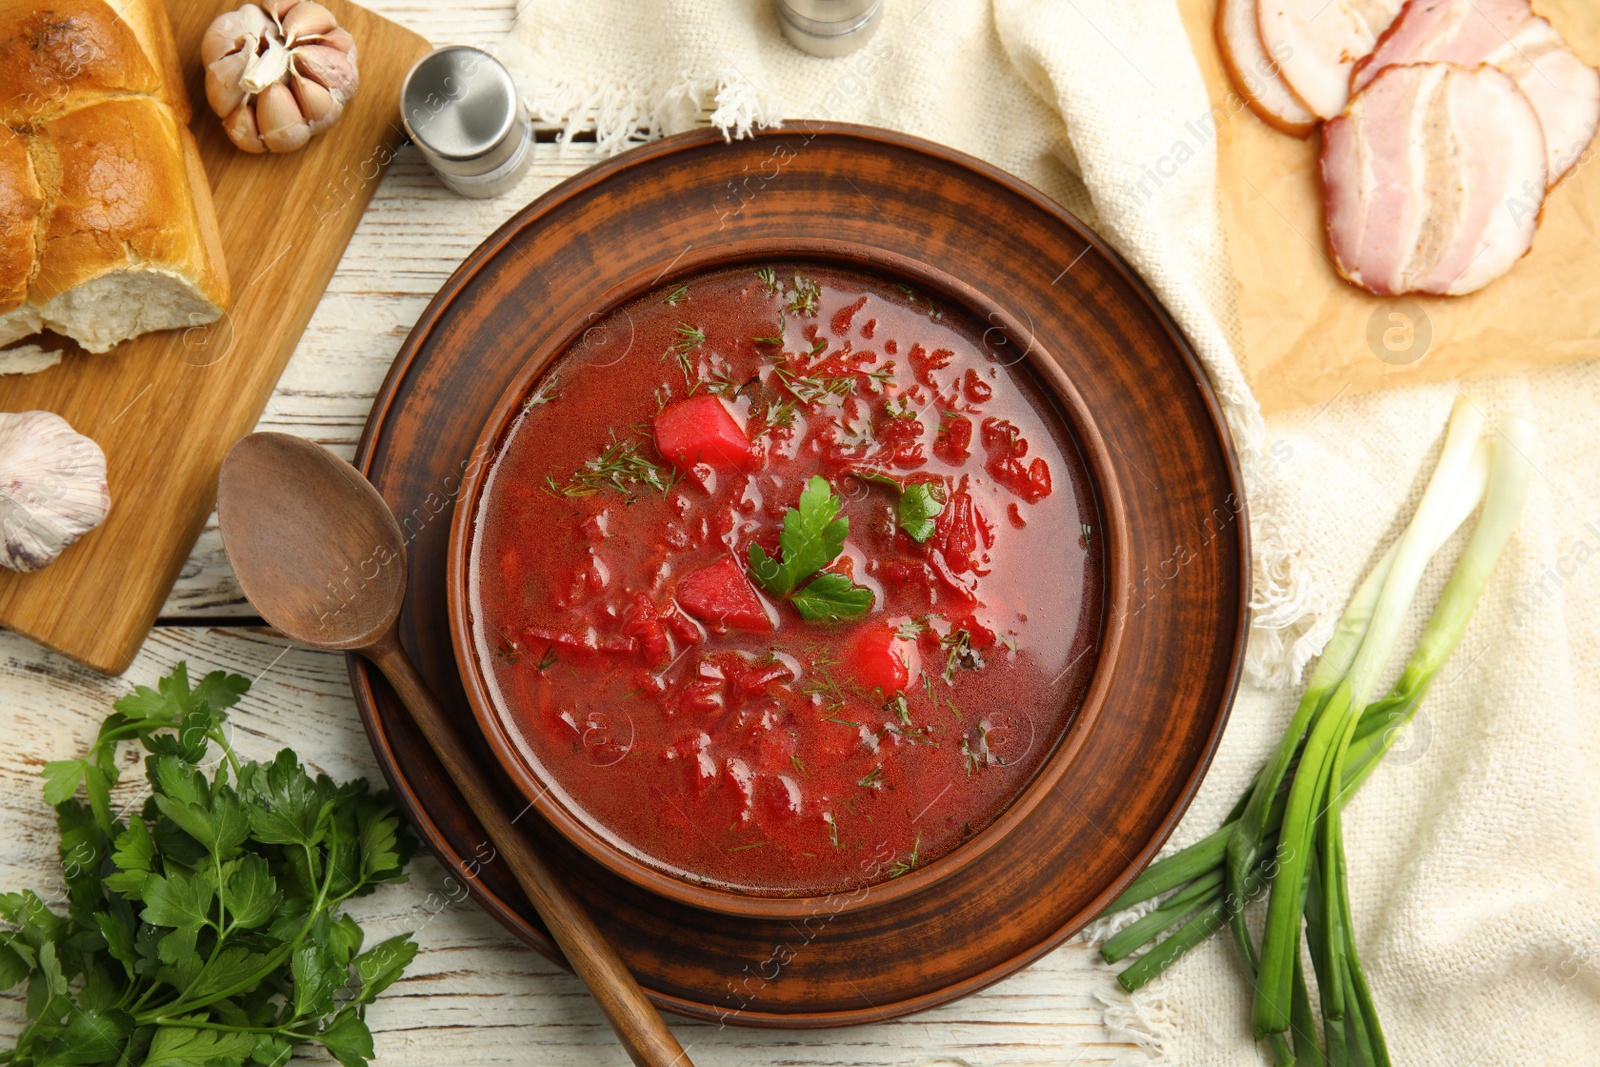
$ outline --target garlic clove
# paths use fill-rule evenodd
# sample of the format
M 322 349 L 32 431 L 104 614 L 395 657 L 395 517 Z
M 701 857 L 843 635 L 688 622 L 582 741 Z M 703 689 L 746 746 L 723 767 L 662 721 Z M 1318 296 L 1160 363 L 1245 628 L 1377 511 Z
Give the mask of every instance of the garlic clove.
M 336 122 L 342 112 L 343 103 L 326 88 L 313 80 L 297 74 L 293 79 L 291 85 L 301 111 L 308 122 L 313 133 L 317 133 Z
M 267 14 L 281 26 L 285 18 L 292 9 L 297 6 L 300 0 L 261 0 L 261 6 Z
M 240 78 L 240 88 L 248 94 L 258 94 L 269 86 L 283 80 L 289 68 L 292 54 L 274 35 L 267 40 L 267 47 L 259 53 L 249 55 Z
M 312 132 L 288 86 L 279 82 L 266 88 L 256 99 L 256 120 L 261 133 L 261 139 L 270 152 L 287 152 L 297 150 L 309 140 Z
M 37 572 L 55 560 L 63 550 L 102 522 L 110 506 L 104 453 L 93 440 L 74 431 L 62 417 L 43 410 L 0 414 L 0 536 L 4 536 L 0 565 L 26 573 Z
M 244 52 L 236 52 L 219 58 L 207 67 L 205 85 L 207 100 L 214 113 L 221 115 L 232 114 L 245 100 L 247 95 L 240 82 L 247 63 L 250 57 Z
M 301 0 L 281 19 L 287 45 L 292 47 L 299 39 L 323 35 L 338 28 L 338 23 L 329 10 L 313 0 Z
M 253 51 L 261 39 L 276 27 L 261 9 L 253 4 L 247 4 L 234 11 L 228 12 L 215 19 L 202 38 L 201 51 L 202 65 L 208 67 L 223 56 L 240 50 Z
M 352 97 L 358 88 L 359 76 L 355 66 L 346 54 L 328 46 L 318 45 L 302 45 L 292 50 L 293 65 L 300 74 L 310 78 L 330 90 L 342 102 Z
M 345 29 L 340 27 L 331 31 L 318 35 L 315 42 L 306 42 L 320 44 L 333 48 L 346 54 L 353 65 L 357 60 L 357 47 L 354 37 Z
M 242 104 L 223 120 L 223 126 L 230 139 L 238 148 L 253 154 L 261 154 L 268 150 L 261 137 L 257 123 L 255 109 L 247 102 Z

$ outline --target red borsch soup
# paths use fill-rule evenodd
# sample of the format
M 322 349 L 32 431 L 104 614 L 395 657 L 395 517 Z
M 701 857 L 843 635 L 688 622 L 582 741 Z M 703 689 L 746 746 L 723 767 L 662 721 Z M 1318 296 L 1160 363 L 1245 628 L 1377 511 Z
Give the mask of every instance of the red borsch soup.
M 1080 703 L 1094 667 L 1104 588 L 1097 514 L 1083 461 L 1053 401 L 1009 345 L 998 361 L 984 344 L 986 324 L 913 289 L 828 265 L 777 264 L 713 272 L 651 293 L 598 320 L 542 377 L 498 447 L 472 526 L 469 584 L 472 636 L 496 703 L 512 715 L 518 743 L 566 808 L 616 848 L 657 869 L 704 885 L 757 895 L 822 895 L 902 876 L 955 849 L 998 817 L 1049 756 Z

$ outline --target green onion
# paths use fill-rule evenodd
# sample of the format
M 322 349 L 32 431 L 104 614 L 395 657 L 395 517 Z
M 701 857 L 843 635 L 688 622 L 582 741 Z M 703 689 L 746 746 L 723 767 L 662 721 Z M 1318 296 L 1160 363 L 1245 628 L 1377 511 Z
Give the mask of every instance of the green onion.
M 1258 1038 L 1285 1031 L 1289 1027 L 1294 957 L 1298 954 L 1303 904 L 1303 881 L 1313 848 L 1317 822 L 1326 808 L 1325 795 L 1334 753 L 1348 743 L 1347 728 L 1352 730 L 1391 654 L 1407 610 L 1451 511 L 1457 485 L 1468 476 L 1485 421 L 1476 407 L 1462 397 L 1455 405 L 1440 460 L 1411 524 L 1402 535 L 1361 643 L 1347 672 L 1312 719 L 1286 806 L 1279 844 L 1279 870 L 1271 887 L 1252 1025 Z M 1338 999 L 1341 989 L 1336 971 L 1334 989 L 1326 994 Z
M 1137 989 L 1225 924 L 1230 927 L 1247 977 L 1257 987 L 1252 1016 L 1254 1034 L 1268 1042 L 1277 1063 L 1388 1066 L 1386 1045 L 1357 953 L 1348 896 L 1341 820 L 1343 807 L 1385 755 L 1455 648 L 1519 518 L 1528 487 L 1533 427 L 1525 418 L 1506 418 L 1492 450 L 1482 439 L 1485 419 L 1465 397 L 1455 407 L 1437 467 L 1409 526 L 1363 581 L 1331 637 L 1280 743 L 1216 832 L 1148 868 L 1107 910 L 1108 914 L 1170 893 L 1154 910 L 1108 940 L 1100 950 L 1109 963 L 1124 959 L 1145 942 L 1178 927 L 1117 976 L 1128 990 Z M 1418 643 L 1398 680 L 1381 699 L 1372 700 L 1427 564 L 1482 500 L 1483 512 Z M 1271 883 L 1260 956 L 1242 918 L 1243 906 Z M 1303 930 L 1319 992 L 1326 1056 L 1319 1043 L 1300 948 Z

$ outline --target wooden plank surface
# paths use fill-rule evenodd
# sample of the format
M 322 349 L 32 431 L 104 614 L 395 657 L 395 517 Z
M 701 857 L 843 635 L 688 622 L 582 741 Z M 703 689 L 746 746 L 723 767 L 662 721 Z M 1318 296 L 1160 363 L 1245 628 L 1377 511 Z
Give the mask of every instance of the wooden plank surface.
M 285 640 L 248 623 L 253 614 L 227 568 L 213 516 L 161 611 L 162 621 L 123 678 L 106 678 L 38 648 L 17 635 L 0 633 L 0 826 L 0 888 L 46 885 L 55 867 L 55 829 L 39 788 L 41 764 L 82 749 L 112 700 L 186 659 L 194 669 L 230 668 L 257 680 L 234 716 L 234 743 L 253 759 L 290 744 L 318 769 L 339 777 L 378 774 L 353 706 L 342 657 L 293 647 Z M 532 170 L 516 192 L 494 201 L 464 201 L 443 190 L 411 148 L 403 149 L 387 173 L 261 418 L 259 428 L 298 433 L 352 456 L 371 400 L 401 342 L 433 293 L 477 243 L 529 199 L 595 161 L 590 145 L 546 142 L 537 145 Z M 626 1062 L 578 981 L 517 942 L 461 895 L 456 881 L 429 857 L 413 865 L 411 881 L 356 902 L 373 938 L 413 929 L 423 949 L 407 975 L 371 1011 L 380 1064 L 461 1067 L 492 1064 L 618 1065 Z M 672 1021 L 697 1064 L 821 1067 L 984 1065 L 1100 1065 L 1120 1062 L 1131 1049 L 1106 1033 L 1096 997 L 1117 995 L 1109 972 L 1088 947 L 1074 941 L 1002 983 L 953 1005 L 889 1024 L 811 1033 L 753 1031 Z M 514 0 L 369 0 L 367 6 L 438 42 L 488 44 L 511 28 Z M 24 1018 L 18 997 L 0 996 L 0 1035 L 14 1034 Z
M 53 814 L 41 797 L 39 771 L 45 761 L 82 750 L 114 699 L 185 660 L 193 672 L 224 667 L 255 678 L 254 687 L 232 714 L 231 741 L 244 757 L 261 759 L 290 744 L 316 769 L 339 778 L 379 775 L 352 704 L 342 655 L 301 649 L 265 630 L 243 627 L 170 626 L 156 629 L 124 678 L 105 678 L 37 648 L 16 634 L 0 634 L 0 688 L 7 712 L 0 725 L 0 887 L 48 889 L 57 869 Z M 514 940 L 470 902 L 461 899 L 460 884 L 428 856 L 413 865 L 411 881 L 355 902 L 372 940 L 414 930 L 423 949 L 405 977 L 380 1000 L 369 1017 L 377 1034 L 378 1064 L 455 1067 L 495 1064 L 623 1065 L 626 1060 L 578 981 Z M 1111 971 L 1082 942 L 1072 942 L 1019 974 L 956 1004 L 887 1024 L 817 1032 L 757 1031 L 672 1020 L 673 1028 L 698 1065 L 867 1065 L 959 1063 L 994 1065 L 1112 1064 L 1126 1048 L 1109 1042 L 1094 995 L 1112 993 Z M 0 1034 L 14 1034 L 23 1022 L 21 997 L 14 992 L 0 999 Z M 123 783 L 136 785 L 141 776 L 133 770 Z
M 101 670 L 120 671 L 131 662 L 206 518 L 223 454 L 256 420 L 376 186 L 370 162 L 391 157 L 400 137 L 396 96 L 408 66 L 429 47 L 420 35 L 344 0 L 329 0 L 330 8 L 361 44 L 362 88 L 334 131 L 289 156 L 252 156 L 235 149 L 205 106 L 202 72 L 192 58 L 184 70 L 197 117 L 193 125 L 213 191 L 232 288 L 232 306 L 215 325 L 147 334 L 100 356 L 74 351 L 49 371 L 0 379 L 0 411 L 50 410 L 99 443 L 107 457 L 112 507 L 106 522 L 44 572 L 28 575 L 0 571 L 0 622 Z M 181 57 L 195 57 L 206 26 L 225 6 L 214 0 L 173 0 L 169 4 Z

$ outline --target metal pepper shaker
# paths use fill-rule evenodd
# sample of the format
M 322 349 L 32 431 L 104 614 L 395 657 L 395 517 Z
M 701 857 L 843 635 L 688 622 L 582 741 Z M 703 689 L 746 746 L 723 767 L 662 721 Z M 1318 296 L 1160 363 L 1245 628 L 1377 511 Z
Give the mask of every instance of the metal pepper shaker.
M 489 198 L 514 188 L 532 160 L 532 122 L 506 68 L 488 52 L 467 45 L 440 47 L 418 61 L 408 73 L 401 89 L 402 123 L 411 140 L 445 185 L 465 197 Z
M 849 54 L 866 42 L 876 28 L 884 0 L 775 0 L 779 22 L 787 39 L 798 48 L 814 56 L 835 57 Z

